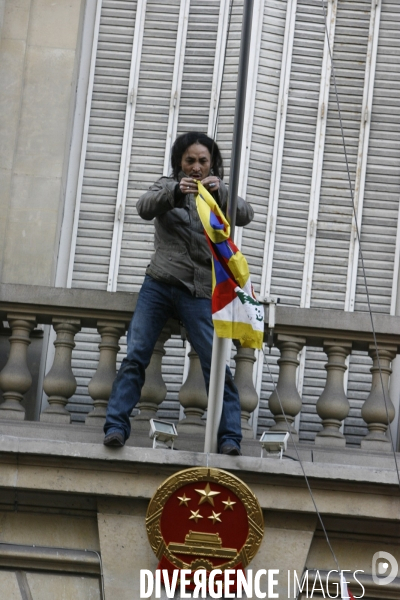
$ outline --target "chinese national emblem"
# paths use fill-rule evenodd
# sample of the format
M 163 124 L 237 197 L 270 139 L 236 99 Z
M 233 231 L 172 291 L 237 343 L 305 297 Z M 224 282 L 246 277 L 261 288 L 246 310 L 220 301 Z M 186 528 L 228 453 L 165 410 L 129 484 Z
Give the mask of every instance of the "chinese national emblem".
M 238 478 L 229 473 L 219 469 L 200 467 L 181 471 L 170 477 L 159 487 L 150 502 L 146 518 L 147 533 L 151 546 L 159 561 L 158 569 L 167 569 L 171 576 L 174 569 L 189 569 L 193 572 L 202 568 L 207 571 L 232 569 L 236 571 L 246 567 L 256 554 L 261 543 L 264 531 L 263 515 L 257 499 L 251 490 Z

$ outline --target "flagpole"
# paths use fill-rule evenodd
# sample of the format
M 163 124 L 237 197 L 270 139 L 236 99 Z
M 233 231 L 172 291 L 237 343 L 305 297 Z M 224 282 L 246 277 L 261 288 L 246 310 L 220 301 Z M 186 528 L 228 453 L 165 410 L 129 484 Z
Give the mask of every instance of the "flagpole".
M 239 177 L 242 143 L 247 81 L 253 9 L 254 0 L 244 0 L 242 28 L 236 98 L 231 159 L 229 194 L 229 199 L 227 215 L 231 228 L 231 237 L 233 240 L 235 231 Z M 217 436 L 222 413 L 226 358 L 232 341 L 224 338 L 218 338 L 214 331 L 209 390 L 204 452 L 208 453 L 217 452 Z

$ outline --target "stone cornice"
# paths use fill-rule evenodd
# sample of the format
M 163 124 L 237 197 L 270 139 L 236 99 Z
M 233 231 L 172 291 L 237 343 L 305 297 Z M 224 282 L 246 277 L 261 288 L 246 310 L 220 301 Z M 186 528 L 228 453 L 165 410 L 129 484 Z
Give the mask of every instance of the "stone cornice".
M 24 438 L 2 435 L 0 439 L 0 486 L 7 488 L 76 494 L 113 498 L 150 499 L 164 479 L 178 470 L 199 466 L 208 466 L 228 470 L 238 476 L 249 485 L 257 496 L 263 509 L 287 510 L 304 513 L 315 512 L 299 463 L 292 460 L 263 459 L 251 457 L 230 457 L 183 451 L 171 451 L 127 446 L 117 450 L 104 447 L 100 444 Z M 387 468 L 353 465 L 303 462 L 320 512 L 332 515 L 349 515 L 366 518 L 400 520 L 400 496 L 395 470 L 390 468 L 390 456 L 387 456 Z

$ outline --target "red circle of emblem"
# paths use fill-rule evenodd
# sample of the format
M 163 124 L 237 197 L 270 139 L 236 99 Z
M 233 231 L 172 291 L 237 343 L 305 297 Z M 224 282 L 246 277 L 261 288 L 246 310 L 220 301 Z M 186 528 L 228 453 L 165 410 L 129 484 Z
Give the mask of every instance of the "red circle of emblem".
M 158 489 L 149 504 L 146 519 L 146 526 L 150 544 L 160 561 L 159 568 L 174 569 L 204 569 L 208 572 L 214 569 L 236 569 L 246 567 L 255 555 L 261 543 L 264 528 L 262 512 L 256 497 L 240 479 L 220 469 L 195 468 L 181 471 L 166 480 Z

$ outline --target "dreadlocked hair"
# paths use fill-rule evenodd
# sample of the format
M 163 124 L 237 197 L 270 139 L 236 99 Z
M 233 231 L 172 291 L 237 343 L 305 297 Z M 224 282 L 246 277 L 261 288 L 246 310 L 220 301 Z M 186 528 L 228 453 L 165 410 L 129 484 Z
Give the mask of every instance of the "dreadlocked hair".
M 200 132 L 188 132 L 177 137 L 172 147 L 171 154 L 171 165 L 173 173 L 173 178 L 177 180 L 181 170 L 182 157 L 187 148 L 196 143 L 203 145 L 209 150 L 211 158 L 211 173 L 223 180 L 224 173 L 223 160 L 220 151 L 216 142 L 205 134 Z

